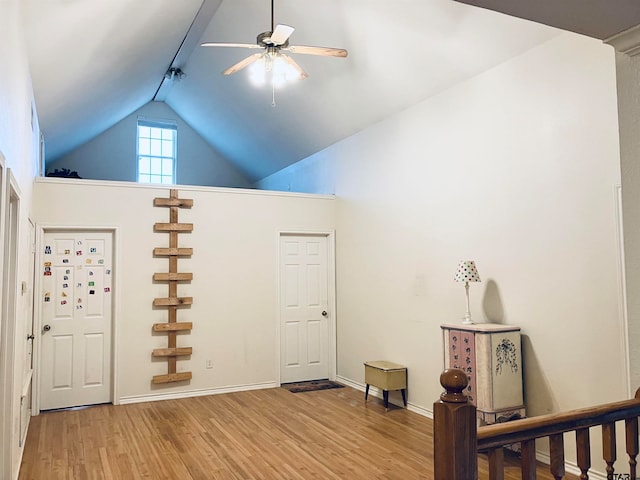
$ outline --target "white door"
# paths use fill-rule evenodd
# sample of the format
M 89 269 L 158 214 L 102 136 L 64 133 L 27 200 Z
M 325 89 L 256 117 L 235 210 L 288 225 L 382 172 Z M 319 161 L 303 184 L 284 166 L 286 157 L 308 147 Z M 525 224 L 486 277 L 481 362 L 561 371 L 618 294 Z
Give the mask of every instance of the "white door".
M 40 410 L 111 402 L 111 339 L 112 317 L 111 311 L 112 265 L 112 233 L 95 231 L 97 232 L 45 232 L 42 246 L 44 263 L 40 272 L 44 276 L 41 297 L 41 371 Z
M 329 378 L 328 348 L 329 314 L 328 310 L 327 241 L 326 236 L 302 235 L 304 236 L 282 235 L 280 239 L 280 291 L 281 383 Z

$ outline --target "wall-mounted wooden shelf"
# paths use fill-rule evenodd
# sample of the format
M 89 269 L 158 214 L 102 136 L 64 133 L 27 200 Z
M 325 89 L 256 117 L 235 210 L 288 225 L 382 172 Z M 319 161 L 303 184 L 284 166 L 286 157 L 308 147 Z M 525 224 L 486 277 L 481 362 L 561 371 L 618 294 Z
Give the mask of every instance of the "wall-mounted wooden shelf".
M 192 347 L 183 347 L 179 348 L 168 348 L 154 349 L 151 356 L 158 357 L 181 356 L 187 356 L 192 354 Z
M 194 278 L 192 273 L 155 273 L 153 277 L 153 281 L 190 281 Z
M 178 323 L 157 323 L 153 325 L 153 331 L 157 332 L 180 331 L 187 331 L 192 329 L 192 322 L 180 322 Z
M 156 256 L 191 256 L 193 253 L 193 248 L 163 248 L 159 247 L 154 249 L 153 254 Z
M 157 375 L 153 377 L 152 382 L 158 384 L 186 381 L 192 378 L 192 372 L 177 372 L 177 357 L 192 355 L 192 347 L 177 347 L 177 336 L 178 332 L 186 333 L 192 329 L 192 322 L 177 322 L 177 312 L 179 307 L 188 306 L 193 303 L 193 297 L 179 297 L 177 293 L 178 282 L 190 282 L 193 278 L 193 273 L 178 272 L 177 263 L 179 257 L 192 256 L 193 248 L 178 248 L 178 234 L 193 232 L 193 223 L 178 223 L 178 209 L 183 208 L 191 208 L 194 200 L 178 198 L 178 190 L 170 189 L 170 198 L 154 198 L 154 207 L 168 207 L 170 212 L 170 223 L 154 223 L 155 232 L 169 232 L 169 248 L 161 247 L 154 248 L 153 252 L 154 256 L 167 256 L 169 261 L 169 272 L 154 273 L 153 281 L 168 281 L 168 297 L 154 298 L 153 305 L 157 307 L 166 307 L 168 314 L 168 323 L 154 323 L 152 331 L 167 333 L 168 341 L 168 348 L 153 349 L 152 357 L 166 357 L 168 364 L 168 373 L 164 375 Z
M 194 302 L 192 297 L 173 297 L 171 298 L 155 298 L 153 304 L 155 306 L 173 306 L 190 305 Z
M 184 381 L 192 379 L 192 372 L 181 372 L 177 373 L 162 375 L 158 375 L 153 377 L 153 384 L 160 384 L 174 382 Z

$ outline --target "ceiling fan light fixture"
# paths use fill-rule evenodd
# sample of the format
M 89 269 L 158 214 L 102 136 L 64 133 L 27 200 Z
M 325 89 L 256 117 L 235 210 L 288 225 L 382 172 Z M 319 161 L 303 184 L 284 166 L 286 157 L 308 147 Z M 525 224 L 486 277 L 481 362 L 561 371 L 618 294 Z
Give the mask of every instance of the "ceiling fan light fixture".
M 249 67 L 249 77 L 252 83 L 257 86 L 262 86 L 268 84 L 274 87 L 278 88 L 297 80 L 304 78 L 285 58 L 280 52 L 274 49 L 274 51 L 267 51 L 256 61 Z
M 292 57 L 282 52 L 287 52 L 298 54 L 339 57 L 345 58 L 348 54 L 347 50 L 339 48 L 311 46 L 295 46 L 289 44 L 289 38 L 296 28 L 282 24 L 274 25 L 274 0 L 271 0 L 271 30 L 259 34 L 256 39 L 256 44 L 205 42 L 200 45 L 208 47 L 231 47 L 235 48 L 264 49 L 264 53 L 256 53 L 245 58 L 223 71 L 222 75 L 231 75 L 248 67 L 251 82 L 258 86 L 270 84 L 274 89 L 292 81 L 305 79 L 309 76 Z

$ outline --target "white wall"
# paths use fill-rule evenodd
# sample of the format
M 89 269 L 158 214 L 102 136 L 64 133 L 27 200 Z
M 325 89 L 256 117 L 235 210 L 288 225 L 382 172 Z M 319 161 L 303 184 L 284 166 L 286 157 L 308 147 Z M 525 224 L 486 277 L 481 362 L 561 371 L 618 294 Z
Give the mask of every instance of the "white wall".
M 20 194 L 20 209 L 18 221 L 19 249 L 16 260 L 17 284 L 29 278 L 29 229 L 28 218 L 31 208 L 32 181 L 37 171 L 39 144 L 39 131 L 36 113 L 32 109 L 33 99 L 31 81 L 26 56 L 26 47 L 21 26 L 19 0 L 2 0 L 0 4 L 0 63 L 5 74 L 0 75 L 0 157 L 4 157 L 5 167 L 10 170 Z M 8 293 L 15 301 L 15 314 L 2 325 L 2 332 L 13 332 L 13 337 L 2 339 L 0 369 L 4 374 L 0 390 L 6 398 L 0 400 L 3 410 L 2 435 L 8 435 L 8 445 L 1 442 L 0 477 L 9 479 L 17 477 L 22 451 L 19 444 L 20 398 L 24 381 L 26 341 L 23 333 L 30 320 L 27 315 L 28 310 L 27 295 L 19 295 L 17 290 Z M 4 231 L 0 236 L 0 260 L 4 255 Z M 5 209 L 5 198 L 0 203 Z M 12 350 L 14 355 L 7 356 Z
M 619 117 L 620 121 L 620 141 L 623 197 L 625 263 L 627 286 L 627 304 L 630 350 L 629 354 L 630 374 L 630 384 L 634 390 L 640 385 L 640 216 L 640 164 L 638 160 L 640 153 L 640 97 L 639 93 L 640 71 L 640 55 L 622 53 L 640 45 L 640 30 L 636 27 L 612 42 L 622 51 L 616 54 Z
M 68 168 L 77 172 L 82 178 L 101 180 L 136 181 L 136 141 L 138 116 L 176 121 L 178 128 L 177 155 L 177 183 L 183 185 L 197 185 L 246 188 L 251 186 L 243 174 L 213 149 L 178 115 L 164 102 L 150 102 L 95 138 L 54 162 L 47 162 L 47 172 L 62 168 Z
M 255 388 L 279 380 L 276 354 L 278 350 L 277 269 L 278 232 L 282 230 L 307 231 L 331 231 L 334 227 L 334 198 L 326 196 L 307 196 L 253 191 L 179 187 L 180 197 L 194 199 L 194 208 L 179 211 L 179 222 L 194 223 L 194 233 L 179 235 L 179 246 L 195 249 L 192 258 L 179 260 L 179 271 L 194 273 L 193 281 L 178 287 L 179 296 L 194 296 L 194 305 L 179 310 L 178 321 L 193 321 L 192 334 L 180 337 L 178 346 L 193 346 L 193 353 L 189 359 L 177 361 L 179 370 L 193 371 L 193 379 L 185 384 L 151 385 L 152 376 L 167 373 L 166 361 L 151 360 L 153 348 L 166 348 L 166 335 L 152 334 L 152 324 L 167 321 L 166 309 L 152 309 L 153 298 L 167 296 L 166 282 L 152 282 L 152 273 L 169 271 L 167 258 L 153 258 L 153 247 L 168 247 L 168 234 L 154 232 L 154 222 L 168 222 L 169 209 L 152 206 L 154 197 L 168 197 L 168 190 L 125 183 L 106 185 L 95 182 L 39 179 L 35 186 L 34 205 L 35 216 L 39 224 L 63 226 L 118 226 L 119 264 L 115 269 L 117 309 L 117 398 L 127 402 L 144 396 L 186 392 L 211 391 L 227 387 L 251 386 Z M 214 369 L 204 369 L 207 358 L 213 360 Z
M 337 144 L 298 165 L 295 178 L 284 172 L 269 179 L 295 190 L 313 178 L 335 178 L 335 185 L 320 185 L 327 191 L 335 191 L 338 201 L 337 246 L 338 304 L 338 374 L 363 383 L 363 360 L 388 359 L 409 366 L 409 402 L 429 410 L 441 391 L 438 379 L 442 368 L 441 323 L 460 321 L 464 308 L 464 287 L 452 281 L 458 260 L 475 259 L 483 283 L 470 285 L 471 309 L 476 321 L 489 321 L 522 326 L 527 414 L 537 415 L 627 398 L 624 345 L 624 326 L 620 303 L 615 188 L 620 182 L 614 54 L 611 48 L 591 39 L 567 33 Z M 329 165 L 336 170 L 332 176 L 316 170 Z M 301 175 L 306 162 L 309 175 Z

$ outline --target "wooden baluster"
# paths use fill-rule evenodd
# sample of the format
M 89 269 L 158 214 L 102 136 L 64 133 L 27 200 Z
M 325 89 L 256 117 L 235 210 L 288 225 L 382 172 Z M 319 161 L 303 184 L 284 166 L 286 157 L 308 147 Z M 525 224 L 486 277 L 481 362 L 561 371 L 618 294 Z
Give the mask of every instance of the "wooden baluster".
M 629 457 L 629 464 L 630 478 L 634 479 L 637 478 L 637 463 L 636 459 L 639 452 L 638 427 L 638 418 L 634 417 L 625 420 L 626 450 Z
M 577 464 L 581 471 L 580 480 L 588 480 L 588 472 L 591 466 L 590 451 L 590 443 L 589 428 L 582 428 L 577 430 L 576 431 Z
M 489 480 L 504 480 L 504 452 L 503 447 L 499 447 L 488 450 L 489 476 Z
M 521 476 L 522 480 L 536 480 L 536 457 L 535 438 L 521 442 Z
M 607 464 L 606 469 L 608 480 L 613 480 L 613 475 L 615 471 L 613 466 L 616 459 L 616 449 L 615 426 L 615 422 L 604 424 L 602 426 L 603 454 L 603 458 Z
M 565 473 L 564 439 L 563 434 L 555 434 L 549 436 L 550 450 L 550 472 L 553 476 L 555 480 L 560 480 L 564 477 Z
M 469 402 L 463 391 L 468 385 L 467 373 L 457 369 L 447 369 L 440 375 L 440 383 L 446 390 L 440 395 L 440 400 L 434 403 L 434 420 L 433 424 L 434 432 L 434 480 L 477 480 L 478 476 L 477 455 L 477 430 L 476 407 Z

